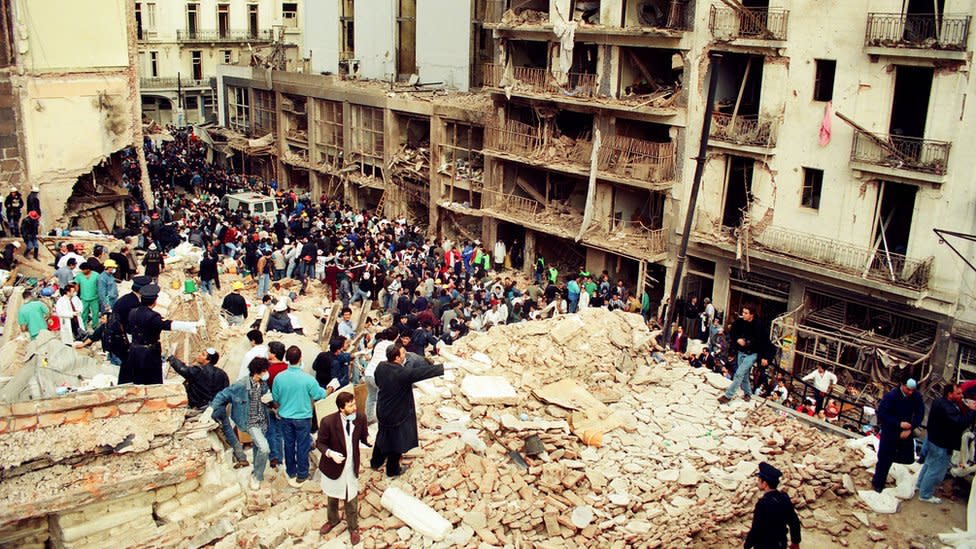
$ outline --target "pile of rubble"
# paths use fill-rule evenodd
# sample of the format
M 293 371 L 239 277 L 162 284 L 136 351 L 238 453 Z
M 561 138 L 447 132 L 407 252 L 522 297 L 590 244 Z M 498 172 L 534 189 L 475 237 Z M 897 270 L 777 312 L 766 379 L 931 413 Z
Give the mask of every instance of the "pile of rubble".
M 753 402 L 719 406 L 717 396 L 728 381 L 677 361 L 652 367 L 647 358 L 650 334 L 638 315 L 592 308 L 560 319 L 513 324 L 470 335 L 441 352 L 448 363 L 457 367 L 442 378 L 418 384 L 422 447 L 411 452 L 415 459 L 399 488 L 424 501 L 454 526 L 444 540 L 461 545 L 482 542 L 493 545 L 530 543 L 540 547 L 721 545 L 745 530 L 759 491 L 753 477 L 760 461 L 769 461 L 785 471 L 785 488 L 797 504 L 807 527 L 819 527 L 838 539 L 871 520 L 850 496 L 854 477 L 865 486 L 867 475 L 859 466 L 860 454 L 846 447 L 842 439 L 820 432 Z M 364 506 L 379 516 L 365 522 L 368 543 L 421 545 L 422 536 L 385 517 L 378 491 L 384 480 L 368 487 Z M 531 457 L 525 441 L 535 434 L 544 450 Z M 522 471 L 511 458 L 510 451 L 521 452 L 528 468 Z M 812 511 L 810 504 L 830 504 L 830 514 Z
M 510 9 L 503 13 L 501 20 L 501 25 L 511 26 L 534 25 L 542 25 L 547 24 L 549 20 L 549 16 L 547 12 L 543 11 L 528 9 L 524 9 L 517 11 Z

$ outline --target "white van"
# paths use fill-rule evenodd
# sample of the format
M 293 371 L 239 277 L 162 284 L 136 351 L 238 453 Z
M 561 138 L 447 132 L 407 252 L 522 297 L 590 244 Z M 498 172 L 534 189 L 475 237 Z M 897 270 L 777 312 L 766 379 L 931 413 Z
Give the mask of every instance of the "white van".
M 238 211 L 250 217 L 261 217 L 273 221 L 277 219 L 278 208 L 275 199 L 272 197 L 251 192 L 244 192 L 226 195 L 222 199 L 223 205 L 233 211 Z

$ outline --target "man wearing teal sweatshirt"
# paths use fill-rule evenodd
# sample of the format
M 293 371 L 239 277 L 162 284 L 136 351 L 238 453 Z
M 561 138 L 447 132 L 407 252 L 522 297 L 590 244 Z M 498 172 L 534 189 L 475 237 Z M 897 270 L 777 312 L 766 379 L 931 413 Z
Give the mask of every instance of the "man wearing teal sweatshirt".
M 308 455 L 311 448 L 311 422 L 313 415 L 312 400 L 320 400 L 326 396 L 325 390 L 321 388 L 316 379 L 302 370 L 301 360 L 302 356 L 301 349 L 295 345 L 286 350 L 285 357 L 288 364 L 287 369 L 276 375 L 272 387 L 273 400 L 278 404 L 279 427 L 283 435 L 286 471 L 289 485 L 298 488 L 309 478 L 309 460 Z

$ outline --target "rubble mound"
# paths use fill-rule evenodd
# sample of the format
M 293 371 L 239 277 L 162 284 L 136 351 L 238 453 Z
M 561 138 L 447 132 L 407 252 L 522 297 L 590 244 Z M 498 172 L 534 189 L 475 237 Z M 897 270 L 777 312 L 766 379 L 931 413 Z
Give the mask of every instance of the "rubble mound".
M 754 475 L 761 460 L 771 462 L 784 472 L 783 487 L 797 505 L 806 527 L 820 527 L 834 536 L 843 536 L 859 525 L 847 475 L 856 475 L 866 485 L 866 473 L 858 467 L 859 455 L 844 446 L 844 439 L 817 430 L 754 401 L 718 405 L 721 383 L 672 354 L 668 363 L 653 365 L 646 347 L 651 335 L 638 315 L 590 308 L 578 314 L 504 326 L 467 336 L 441 352 L 447 364 L 457 367 L 443 378 L 418 383 L 422 447 L 407 454 L 415 459 L 399 486 L 437 511 L 455 527 L 445 541 L 458 544 L 530 544 L 537 547 L 657 547 L 737 545 L 736 537 L 744 534 L 759 494 Z M 367 534 L 376 544 L 422 543 L 421 534 L 406 532 L 397 521 L 385 520 Z M 822 501 L 838 519 L 819 523 L 808 504 Z M 529 456 L 528 436 L 537 435 L 543 446 L 541 454 Z M 365 501 L 381 511 L 373 492 L 381 487 L 371 485 Z M 511 452 L 520 452 L 528 467 L 519 468 Z

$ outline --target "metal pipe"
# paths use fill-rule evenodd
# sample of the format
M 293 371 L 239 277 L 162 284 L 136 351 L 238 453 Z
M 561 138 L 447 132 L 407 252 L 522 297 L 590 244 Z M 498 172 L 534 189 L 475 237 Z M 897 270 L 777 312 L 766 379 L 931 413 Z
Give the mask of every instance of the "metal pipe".
M 695 173 L 692 184 L 680 247 L 676 259 L 675 268 L 666 309 L 664 326 L 662 326 L 665 345 L 669 343 L 671 334 L 671 327 L 675 314 L 675 304 L 683 272 L 692 225 L 707 156 L 707 148 L 717 87 L 718 71 L 721 65 L 722 55 L 711 51 L 709 55 L 711 75 L 710 73 L 699 148 Z

